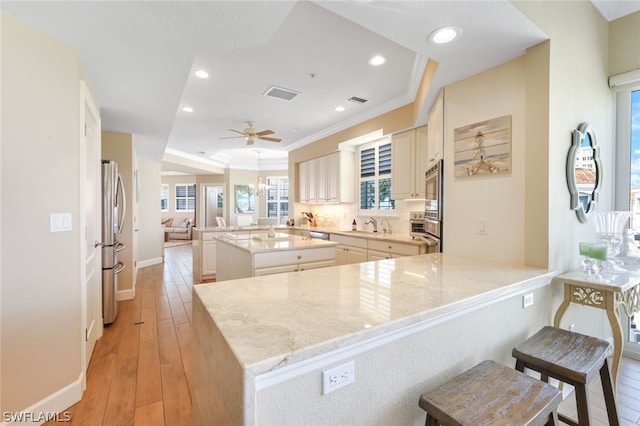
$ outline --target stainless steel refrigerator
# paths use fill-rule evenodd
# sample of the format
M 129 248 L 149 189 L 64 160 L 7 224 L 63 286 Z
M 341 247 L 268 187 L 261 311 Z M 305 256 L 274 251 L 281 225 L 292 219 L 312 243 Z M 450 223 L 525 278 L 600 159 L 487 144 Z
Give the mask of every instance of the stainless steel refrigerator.
M 124 263 L 118 260 L 118 252 L 126 247 L 118 241 L 118 235 L 122 233 L 126 207 L 126 201 L 125 190 L 121 176 L 118 171 L 118 166 L 115 161 L 107 160 L 102 160 L 102 242 L 98 243 L 102 246 L 102 284 L 103 306 L 103 324 L 111 324 L 116 318 L 118 311 L 118 306 L 116 298 L 118 287 L 118 275 L 125 267 Z

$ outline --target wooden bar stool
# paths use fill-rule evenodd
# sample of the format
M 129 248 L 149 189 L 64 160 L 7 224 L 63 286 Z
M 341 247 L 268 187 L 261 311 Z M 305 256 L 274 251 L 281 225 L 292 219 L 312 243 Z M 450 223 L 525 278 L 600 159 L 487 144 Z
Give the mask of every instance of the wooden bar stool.
M 430 391 L 423 393 L 419 400 L 419 406 L 427 412 L 426 426 L 449 425 L 489 426 L 500 425 L 557 425 L 557 408 L 563 396 L 557 388 L 493 361 L 487 360 Z
M 610 343 L 600 339 L 549 326 L 545 326 L 533 336 L 513 348 L 512 354 L 516 359 L 516 370 L 523 372 L 526 367 L 539 372 L 543 381 L 547 382 L 549 376 L 574 386 L 576 394 L 576 402 L 578 414 L 578 423 L 560 414 L 559 419 L 565 423 L 572 425 L 587 425 L 591 423 L 589 411 L 588 394 L 587 386 L 599 371 L 610 425 L 619 425 L 619 421 L 607 358 Z

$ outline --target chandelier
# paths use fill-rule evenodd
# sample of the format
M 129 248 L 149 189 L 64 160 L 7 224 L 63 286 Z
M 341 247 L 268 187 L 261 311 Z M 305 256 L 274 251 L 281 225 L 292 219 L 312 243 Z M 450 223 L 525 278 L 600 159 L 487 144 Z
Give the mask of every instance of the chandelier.
M 254 192 L 256 196 L 261 197 L 267 196 L 268 186 L 264 181 L 263 177 L 259 175 L 257 179 L 257 183 L 254 188 Z M 258 160 L 258 175 L 260 172 L 260 151 L 258 150 L 254 150 L 257 152 Z

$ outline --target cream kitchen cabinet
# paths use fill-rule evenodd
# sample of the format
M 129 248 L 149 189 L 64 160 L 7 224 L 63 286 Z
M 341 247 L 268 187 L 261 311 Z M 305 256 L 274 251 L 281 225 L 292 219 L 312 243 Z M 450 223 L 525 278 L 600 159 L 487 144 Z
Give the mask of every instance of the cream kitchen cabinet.
M 367 261 L 367 239 L 363 238 L 352 237 L 335 234 L 331 234 L 330 239 L 333 242 L 337 242 L 338 244 L 335 248 L 335 265 L 342 265 L 355 263 L 359 263 Z
M 316 201 L 315 185 L 316 177 L 316 167 L 317 161 L 315 159 L 299 163 L 298 176 L 299 198 L 300 202 L 308 203 Z
M 418 128 L 403 132 L 392 136 L 392 198 L 397 200 L 410 199 L 417 199 L 424 198 L 425 194 L 425 173 L 427 169 L 427 143 L 428 135 L 427 126 L 423 126 Z
M 368 253 L 367 260 L 371 261 L 394 258 L 400 257 L 417 255 L 426 253 L 426 247 L 422 245 L 407 244 L 389 241 L 369 239 L 368 242 Z
M 427 159 L 427 168 L 432 167 L 437 161 L 441 159 L 443 155 L 444 137 L 444 91 L 441 90 L 433 106 L 428 115 L 428 124 L 427 147 L 426 157 Z
M 354 152 L 339 151 L 329 155 L 317 158 L 316 179 L 316 189 L 315 193 L 317 202 L 354 202 Z
M 299 201 L 307 203 L 350 202 L 354 202 L 354 152 L 339 151 L 329 155 L 320 157 L 315 159 L 299 163 Z

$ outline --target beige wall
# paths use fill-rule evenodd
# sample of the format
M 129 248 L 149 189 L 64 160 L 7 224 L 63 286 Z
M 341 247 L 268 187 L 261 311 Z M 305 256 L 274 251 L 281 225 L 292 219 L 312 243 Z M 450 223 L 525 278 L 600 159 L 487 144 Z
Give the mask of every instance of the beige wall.
M 576 249 L 578 241 L 594 239 L 594 231 L 592 223 L 580 224 L 574 212 L 569 209 L 570 197 L 567 189 L 565 167 L 572 132 L 581 122 L 588 121 L 593 125 L 601 150 L 601 157 L 604 173 L 602 189 L 600 193 L 598 210 L 613 210 L 613 177 L 611 172 L 614 168 L 613 157 L 614 149 L 612 124 L 614 115 L 612 94 L 608 86 L 609 66 L 609 25 L 590 2 L 561 2 L 547 2 L 542 6 L 536 2 L 514 2 L 514 4 L 550 37 L 548 63 L 548 114 L 546 118 L 540 115 L 542 105 L 532 113 L 527 143 L 544 144 L 540 149 L 548 150 L 548 172 L 547 201 L 548 228 L 544 229 L 544 220 L 540 221 L 540 226 L 537 231 L 548 234 L 548 267 L 560 271 L 567 271 L 579 267 L 579 257 Z M 548 125 L 549 130 L 547 136 L 533 129 L 539 122 L 542 129 Z M 543 80 L 546 76 L 528 74 L 528 79 Z M 613 50 L 625 51 L 626 46 L 614 46 Z M 534 91 L 533 95 L 544 101 L 544 97 Z M 536 64 L 529 63 L 530 70 L 536 70 Z M 545 171 L 542 163 L 538 163 L 541 173 Z M 531 174 L 538 170 L 532 164 Z M 537 87 L 543 89 L 543 83 Z M 533 107 L 529 102 L 527 108 Z
M 609 75 L 615 75 L 634 70 L 640 69 L 640 35 L 638 29 L 640 26 L 640 12 L 635 13 L 619 19 L 611 23 L 609 27 Z
M 140 200 L 137 201 L 138 207 L 138 230 L 139 228 L 136 260 L 138 264 L 148 265 L 161 262 L 163 253 L 163 235 L 161 231 L 160 196 L 160 164 L 139 160 L 137 169 L 140 182 Z
M 0 412 L 16 412 L 31 406 L 42 408 L 43 399 L 49 398 L 49 407 L 62 410 L 74 402 L 68 399 L 68 391 L 72 390 L 79 399 L 81 378 L 80 281 L 80 196 L 79 192 L 80 166 L 80 81 L 84 76 L 78 56 L 74 49 L 0 12 L 2 66 L 1 79 L 2 90 L 0 192 L 1 213 L 0 232 L 1 255 L 0 282 Z M 71 213 L 73 231 L 50 233 L 49 228 L 50 213 Z
M 136 245 L 138 224 L 137 211 L 135 178 L 134 174 L 137 161 L 136 161 L 132 134 L 102 131 L 102 160 L 115 160 L 118 164 L 118 170 L 122 177 L 126 194 L 126 212 L 122 232 L 117 239 L 126 246 L 122 251 L 118 252 L 118 259 L 124 263 L 126 267 L 118 276 L 118 301 L 135 298 L 136 270 L 135 260 L 136 252 Z
M 521 57 L 490 70 L 446 87 L 445 92 L 444 173 L 444 251 L 450 253 L 516 263 L 525 263 L 524 240 L 525 134 L 526 113 L 525 108 L 525 58 Z M 505 115 L 511 115 L 511 172 L 498 175 L 456 178 L 454 174 L 454 129 Z M 480 235 L 477 231 L 477 222 L 481 219 L 486 221 L 486 235 Z

